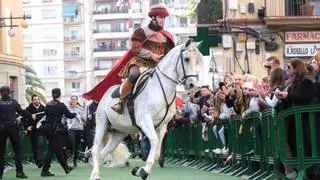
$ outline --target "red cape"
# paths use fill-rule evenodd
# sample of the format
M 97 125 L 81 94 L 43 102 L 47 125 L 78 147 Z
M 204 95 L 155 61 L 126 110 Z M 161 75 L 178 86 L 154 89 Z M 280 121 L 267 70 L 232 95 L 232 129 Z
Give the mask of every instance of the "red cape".
M 131 49 L 126 52 L 126 53 L 118 62 L 115 66 L 112 67 L 112 68 L 102 81 L 96 85 L 93 89 L 88 92 L 84 93 L 83 96 L 85 99 L 90 100 L 100 101 L 100 100 L 104 94 L 107 90 L 109 88 L 114 85 L 121 84 L 121 79 L 118 75 L 120 72 L 135 55 L 133 53 Z M 168 39 L 172 41 L 173 45 L 174 43 L 173 38 L 171 34 L 169 32 L 162 29 L 160 32 L 165 35 Z

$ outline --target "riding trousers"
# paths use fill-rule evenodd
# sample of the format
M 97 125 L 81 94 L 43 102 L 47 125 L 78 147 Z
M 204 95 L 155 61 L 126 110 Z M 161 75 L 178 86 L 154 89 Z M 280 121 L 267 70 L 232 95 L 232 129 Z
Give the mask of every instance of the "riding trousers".
M 129 67 L 129 71 L 128 80 L 133 84 L 135 84 L 138 79 L 140 75 L 140 71 L 139 66 L 133 65 Z

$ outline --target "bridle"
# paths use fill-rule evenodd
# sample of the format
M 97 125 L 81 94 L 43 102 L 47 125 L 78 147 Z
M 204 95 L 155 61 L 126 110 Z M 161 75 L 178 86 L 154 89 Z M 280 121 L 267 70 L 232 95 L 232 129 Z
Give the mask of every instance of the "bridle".
M 176 73 L 178 74 L 178 70 L 177 70 L 179 59 L 179 57 L 181 61 L 181 65 L 183 70 L 183 77 L 182 79 L 177 81 L 163 73 L 160 69 L 159 66 L 156 66 L 156 70 L 155 73 L 160 84 L 166 104 L 166 111 L 165 115 L 158 125 L 155 126 L 155 128 L 159 127 L 162 123 L 166 117 L 168 113 L 169 109 L 173 103 L 176 97 L 176 91 L 171 101 L 169 103 L 163 86 L 163 85 L 159 76 L 158 71 L 165 77 L 171 81 L 172 82 L 176 84 L 184 84 L 186 83 L 186 79 L 190 77 L 198 77 L 198 75 L 187 75 L 186 72 L 184 63 L 183 52 L 187 49 L 182 49 L 180 52 L 177 62 L 175 66 Z
M 183 52 L 187 49 L 182 49 L 180 52 L 178 59 L 180 58 L 181 62 L 181 64 L 183 72 L 183 77 L 182 79 L 177 81 L 165 74 L 160 70 L 159 66 L 156 67 L 156 68 L 161 74 L 172 82 L 176 84 L 185 84 L 187 79 L 187 78 L 194 77 L 198 78 L 198 75 L 195 74 L 191 75 L 187 75 L 186 72 L 184 62 Z M 178 71 L 177 69 L 179 60 L 176 61 L 175 70 L 178 75 Z M 157 74 L 157 71 L 156 72 Z M 160 79 L 159 80 L 160 82 Z

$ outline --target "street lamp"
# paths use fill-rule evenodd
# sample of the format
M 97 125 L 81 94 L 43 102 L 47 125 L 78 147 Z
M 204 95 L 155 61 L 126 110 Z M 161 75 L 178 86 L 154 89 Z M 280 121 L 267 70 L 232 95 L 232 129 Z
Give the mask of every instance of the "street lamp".
M 19 25 L 14 25 L 13 23 L 13 19 L 24 19 L 21 22 L 21 26 L 22 28 L 26 28 L 28 27 L 28 23 L 27 23 L 26 19 L 31 19 L 31 16 L 28 16 L 24 14 L 22 17 L 13 17 L 11 12 L 10 17 L 0 17 L 0 28 L 5 27 L 10 27 L 10 29 L 8 31 L 8 36 L 10 37 L 14 37 L 16 35 L 16 31 L 12 28 L 15 27 L 19 27 Z M 10 24 L 8 26 L 5 22 L 5 20 L 6 20 L 8 19 L 10 20 Z
M 219 73 L 218 72 L 216 62 L 214 57 L 212 53 L 209 66 L 209 74 L 212 74 L 212 87 L 214 90 L 215 86 L 215 74 Z

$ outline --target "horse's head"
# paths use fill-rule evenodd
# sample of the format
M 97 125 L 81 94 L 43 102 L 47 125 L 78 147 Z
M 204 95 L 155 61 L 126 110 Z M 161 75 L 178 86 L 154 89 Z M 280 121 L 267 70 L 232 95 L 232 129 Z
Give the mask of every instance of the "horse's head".
M 184 84 L 186 89 L 188 89 L 193 88 L 196 84 L 198 80 L 198 77 L 200 69 L 203 64 L 203 57 L 201 53 L 198 48 L 201 42 L 199 43 L 195 43 L 191 41 L 193 40 L 189 40 L 183 45 L 179 45 L 181 46 L 180 51 L 179 60 L 177 61 L 176 68 L 179 75 L 179 81 L 183 84 Z

